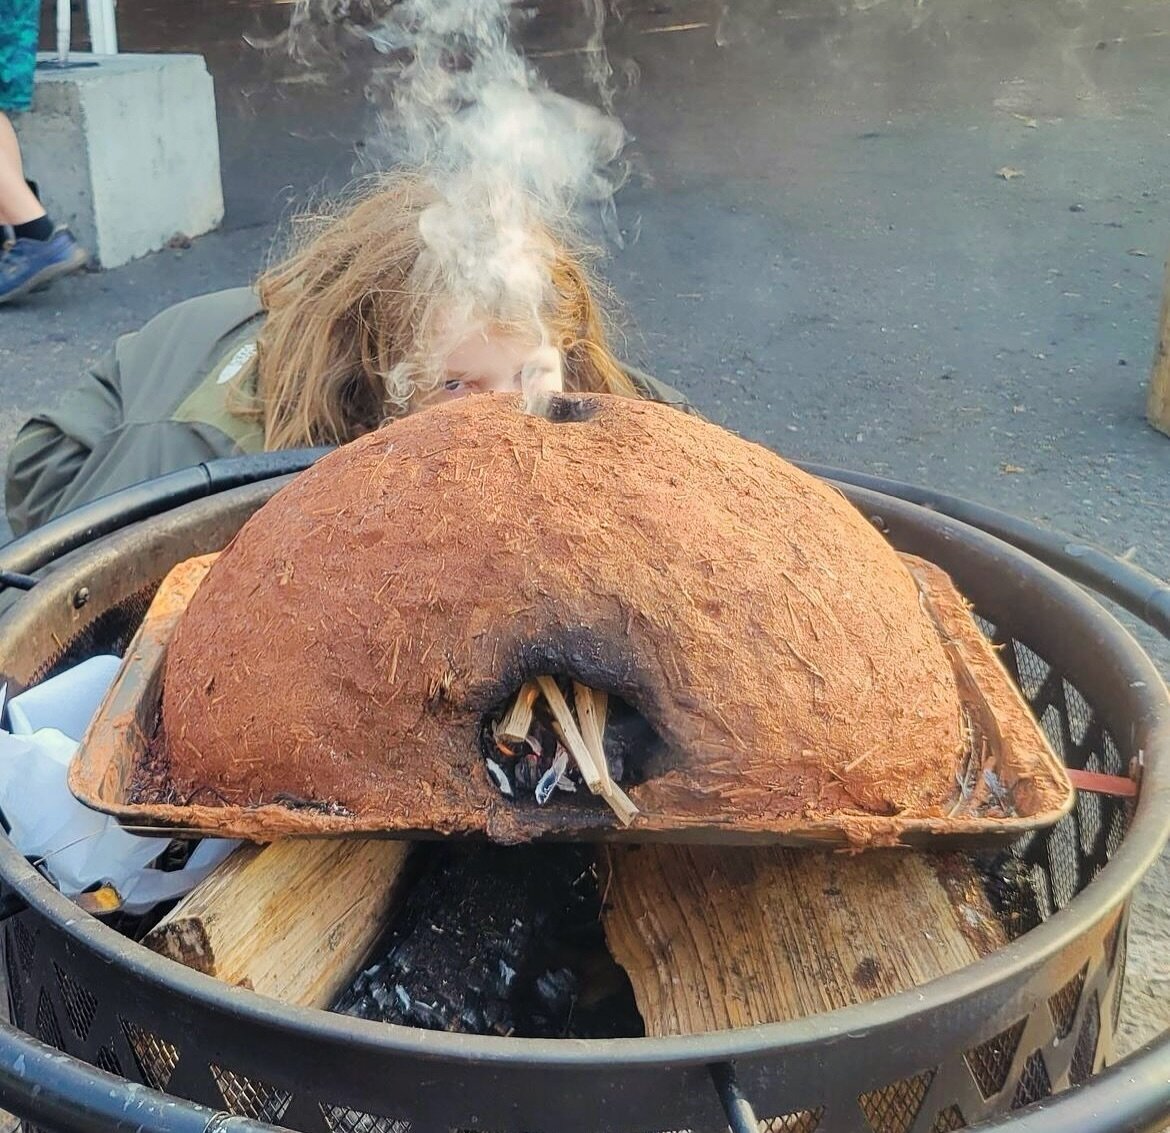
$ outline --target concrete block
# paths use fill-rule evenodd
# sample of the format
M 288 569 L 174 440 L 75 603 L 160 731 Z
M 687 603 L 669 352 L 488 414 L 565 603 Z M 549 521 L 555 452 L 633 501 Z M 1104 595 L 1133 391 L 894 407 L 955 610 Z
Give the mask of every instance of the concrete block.
M 27 175 L 39 183 L 45 206 L 54 219 L 67 224 L 103 267 L 114 267 L 163 247 L 177 232 L 193 237 L 213 229 L 223 218 L 223 203 L 213 82 L 201 56 L 128 54 L 112 56 L 75 55 L 69 57 L 79 67 L 38 67 L 33 110 L 15 119 Z

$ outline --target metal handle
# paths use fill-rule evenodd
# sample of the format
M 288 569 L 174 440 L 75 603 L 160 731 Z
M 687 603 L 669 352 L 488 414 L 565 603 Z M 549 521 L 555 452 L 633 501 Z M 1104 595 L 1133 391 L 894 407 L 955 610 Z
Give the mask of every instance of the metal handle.
M 29 575 L 50 565 L 56 559 L 103 536 L 176 507 L 234 487 L 300 472 L 331 450 L 326 448 L 292 450 L 213 460 L 122 489 L 81 506 L 49 522 L 0 549 L 0 592 L 5 587 L 28 589 Z
M 710 1066 L 709 1070 L 726 1115 L 731 1133 L 758 1133 L 760 1124 L 751 1105 L 743 1094 L 738 1084 L 733 1064 L 727 1063 L 717 1063 Z
M 0 1023 L 0 1095 L 7 1110 L 39 1127 L 57 1133 L 274 1133 L 274 1127 L 168 1096 L 143 1086 L 128 1091 L 124 1080 L 60 1052 L 5 1023 Z

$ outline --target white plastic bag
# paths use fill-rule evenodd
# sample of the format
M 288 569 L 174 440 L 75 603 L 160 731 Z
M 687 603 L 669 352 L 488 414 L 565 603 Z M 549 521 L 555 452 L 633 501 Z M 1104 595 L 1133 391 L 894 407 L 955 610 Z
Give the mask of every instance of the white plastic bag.
M 83 733 L 117 672 L 121 660 L 113 656 L 96 656 L 12 699 L 6 707 L 11 731 L 0 730 L 0 809 L 9 823 L 11 841 L 23 855 L 34 860 L 65 894 L 72 897 L 97 884 L 109 884 L 119 893 L 126 911 L 140 914 L 161 901 L 177 899 L 197 884 L 239 844 L 224 840 L 205 840 L 196 847 L 183 869 L 169 872 L 148 867 L 167 846 L 167 839 L 142 837 L 126 833 L 114 819 L 84 806 L 74 798 L 67 785 L 68 768 Z

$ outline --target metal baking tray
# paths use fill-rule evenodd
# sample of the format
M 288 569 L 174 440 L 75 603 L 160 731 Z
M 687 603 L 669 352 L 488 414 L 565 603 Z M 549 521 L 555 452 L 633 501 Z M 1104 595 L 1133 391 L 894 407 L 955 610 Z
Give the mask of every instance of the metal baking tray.
M 594 841 L 752 843 L 847 849 L 895 845 L 975 848 L 1003 843 L 1058 821 L 1072 806 L 1076 794 L 1067 774 L 1005 668 L 977 626 L 966 603 L 944 571 L 923 560 L 903 555 L 953 667 L 967 725 L 968 747 L 955 769 L 953 797 L 940 801 L 934 814 L 881 816 L 853 811 L 812 820 L 796 818 L 766 826 L 746 824 L 732 814 L 717 824 L 684 816 L 643 812 L 630 827 L 621 828 L 603 808 L 584 824 L 565 804 L 548 808 L 549 820 L 533 836 Z M 170 837 L 182 834 L 268 841 L 282 837 L 382 836 L 400 838 L 439 838 L 435 831 L 399 826 L 392 829 L 338 808 L 271 803 L 254 806 L 132 802 L 134 778 L 159 754 L 157 736 L 166 648 L 171 634 L 215 557 L 210 555 L 180 563 L 164 581 L 70 767 L 69 786 L 85 805 L 112 815 L 137 833 Z M 628 791 L 636 803 L 636 785 Z

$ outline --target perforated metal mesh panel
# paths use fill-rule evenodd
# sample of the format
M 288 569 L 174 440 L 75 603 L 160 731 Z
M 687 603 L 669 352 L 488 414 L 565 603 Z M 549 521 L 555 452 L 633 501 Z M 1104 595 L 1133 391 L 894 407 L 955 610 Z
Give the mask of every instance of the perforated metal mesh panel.
M 1016 847 L 1016 854 L 1029 869 L 1041 920 L 1062 908 L 1101 871 L 1124 837 L 1130 810 L 1121 800 L 1081 792 L 1076 808 L 1052 829 L 1029 838 Z M 1052 745 L 1068 767 L 1116 775 L 1127 774 L 1118 747 L 1079 691 L 1055 668 L 1022 643 L 992 629 L 991 638 L 1000 648 L 1000 657 L 1024 693 Z
M 820 1130 L 824 1112 L 823 1107 L 816 1108 L 760 1121 L 760 1133 L 816 1133 Z
M 63 644 L 59 652 L 46 658 L 30 683 L 36 684 L 99 653 L 123 655 L 147 610 L 161 580 L 142 589 L 124 602 L 103 612 L 77 636 Z
M 411 1127 L 409 1122 L 382 1117 L 341 1106 L 322 1106 L 321 1108 L 330 1133 L 409 1133 Z

